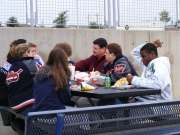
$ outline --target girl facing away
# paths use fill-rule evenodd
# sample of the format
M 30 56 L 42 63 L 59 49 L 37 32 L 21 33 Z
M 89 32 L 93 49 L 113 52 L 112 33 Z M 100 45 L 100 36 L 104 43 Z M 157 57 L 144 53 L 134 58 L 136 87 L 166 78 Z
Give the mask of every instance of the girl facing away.
M 74 63 L 71 59 L 70 56 L 71 58 L 72 53 L 72 49 L 70 45 L 68 43 L 64 42 L 65 43 L 57 43 L 55 47 L 53 48 L 58 48 L 63 50 L 66 54 L 68 58 L 69 65 L 74 65 Z
M 71 98 L 71 95 L 69 87 L 70 87 L 69 83 L 69 79 L 71 75 L 71 73 L 68 67 L 68 62 L 67 57 L 65 53 L 62 49 L 56 48 L 50 52 L 46 65 L 41 68 L 38 72 L 35 78 L 34 89 L 34 93 L 33 93 L 35 100 L 35 102 L 33 106 L 34 111 L 43 111 L 54 110 L 65 109 L 68 107 L 64 105 L 69 102 Z
M 29 46 L 26 44 L 22 44 L 15 46 L 13 45 L 10 49 L 10 55 L 12 56 L 13 60 L 11 64 L 9 66 L 9 71 L 7 75 L 6 76 L 6 82 L 8 89 L 9 92 L 8 97 L 10 105 L 12 109 L 13 110 L 18 113 L 25 114 L 28 112 L 32 111 L 32 104 L 34 103 L 33 92 L 34 76 L 38 69 L 37 66 L 36 62 L 32 59 L 35 59 L 32 57 L 28 57 L 29 50 Z

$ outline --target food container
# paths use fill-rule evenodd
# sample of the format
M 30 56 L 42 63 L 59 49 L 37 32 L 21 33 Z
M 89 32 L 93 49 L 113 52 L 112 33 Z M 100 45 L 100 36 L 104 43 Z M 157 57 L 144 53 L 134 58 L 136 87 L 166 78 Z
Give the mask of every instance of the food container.
M 83 78 L 77 78 L 77 84 L 79 84 L 85 81 Z
M 92 86 L 97 87 L 98 87 L 98 80 L 96 78 L 92 78 Z

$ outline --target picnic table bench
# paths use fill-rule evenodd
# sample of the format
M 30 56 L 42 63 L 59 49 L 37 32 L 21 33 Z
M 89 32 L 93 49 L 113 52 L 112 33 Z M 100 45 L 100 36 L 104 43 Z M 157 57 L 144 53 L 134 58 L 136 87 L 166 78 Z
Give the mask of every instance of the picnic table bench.
M 129 135 L 141 135 L 146 134 L 150 135 L 159 134 L 175 134 L 180 132 L 180 100 L 170 100 L 168 101 L 147 102 L 139 103 L 123 104 L 119 105 L 101 106 L 95 107 L 79 108 L 59 110 L 49 111 L 36 112 L 32 112 L 28 113 L 25 117 L 18 114 L 17 113 L 18 117 L 25 118 L 25 135 L 62 135 L 60 134 L 67 135 L 87 135 L 91 134 L 118 135 L 122 134 Z M 5 108 L 9 111 L 14 112 L 9 108 Z

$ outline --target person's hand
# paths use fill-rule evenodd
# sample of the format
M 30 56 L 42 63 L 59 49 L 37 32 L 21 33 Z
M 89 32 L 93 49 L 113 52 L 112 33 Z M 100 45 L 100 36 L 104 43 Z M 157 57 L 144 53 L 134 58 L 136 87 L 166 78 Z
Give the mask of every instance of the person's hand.
M 157 40 L 152 41 L 152 45 L 153 43 L 158 49 L 158 47 L 162 47 L 162 45 L 163 41 L 162 43 L 159 39 L 155 39 Z
M 35 54 L 34 57 L 36 59 L 40 59 L 40 56 L 37 54 Z
M 99 71 L 95 71 L 95 75 L 100 75 L 100 72 Z
M 133 76 L 130 74 L 129 73 L 126 77 L 126 81 L 127 79 L 128 83 L 131 83 L 132 80 L 134 76 Z

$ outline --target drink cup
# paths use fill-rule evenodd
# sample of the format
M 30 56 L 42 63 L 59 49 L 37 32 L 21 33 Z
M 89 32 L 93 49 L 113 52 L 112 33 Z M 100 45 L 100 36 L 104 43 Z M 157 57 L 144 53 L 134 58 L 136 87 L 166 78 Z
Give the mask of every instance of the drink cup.
M 75 70 L 75 66 L 68 66 L 70 70 L 71 74 L 70 79 L 73 80 L 74 80 Z
M 91 79 L 95 77 L 95 72 L 90 72 L 90 77 Z
M 96 81 L 99 81 L 95 78 L 92 78 L 92 86 L 96 87 L 94 88 L 98 87 L 98 82 Z

